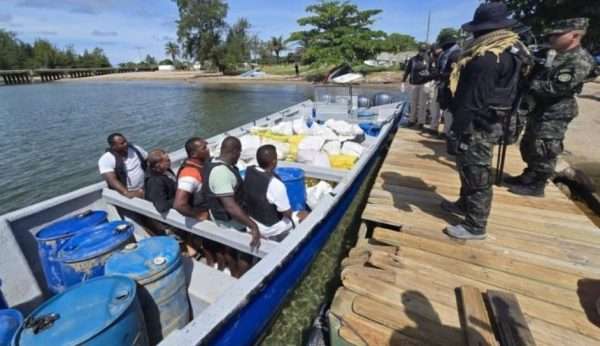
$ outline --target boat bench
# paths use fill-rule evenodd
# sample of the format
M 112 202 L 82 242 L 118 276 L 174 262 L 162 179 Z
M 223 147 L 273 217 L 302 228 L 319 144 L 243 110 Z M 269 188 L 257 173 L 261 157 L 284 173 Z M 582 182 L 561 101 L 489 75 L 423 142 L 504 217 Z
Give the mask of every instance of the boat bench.
M 117 207 L 125 209 L 180 229 L 238 250 L 248 254 L 262 258 L 279 246 L 279 243 L 265 239 L 261 239 L 261 246 L 257 251 L 250 248 L 251 235 L 231 228 L 223 228 L 210 221 L 199 221 L 184 216 L 172 209 L 166 214 L 159 213 L 151 202 L 138 198 L 130 199 L 121 195 L 116 191 L 104 188 L 102 194 L 103 198 L 107 203 Z

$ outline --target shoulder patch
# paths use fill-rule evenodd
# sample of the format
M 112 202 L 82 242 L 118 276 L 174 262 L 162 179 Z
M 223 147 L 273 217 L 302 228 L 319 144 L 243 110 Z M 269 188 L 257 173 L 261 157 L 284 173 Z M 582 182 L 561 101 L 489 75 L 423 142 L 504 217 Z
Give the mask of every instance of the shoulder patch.
M 557 79 L 559 82 L 564 83 L 568 83 L 572 81 L 573 77 L 572 73 L 568 72 L 563 72 L 559 74 L 558 73 Z

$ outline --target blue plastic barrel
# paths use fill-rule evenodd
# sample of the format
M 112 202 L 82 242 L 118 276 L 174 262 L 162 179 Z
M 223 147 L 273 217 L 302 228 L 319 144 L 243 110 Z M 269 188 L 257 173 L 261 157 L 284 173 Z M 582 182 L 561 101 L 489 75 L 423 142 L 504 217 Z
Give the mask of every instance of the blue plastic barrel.
M 287 167 L 278 167 L 275 171 L 277 175 L 281 178 L 286 187 L 290 204 L 293 211 L 300 211 L 306 209 L 306 196 L 305 175 L 303 170 L 299 168 Z
M 131 223 L 124 221 L 115 221 L 92 227 L 67 241 L 60 249 L 57 255 L 57 261 L 59 262 L 62 281 L 67 288 L 86 280 L 99 276 L 104 275 L 104 266 L 108 258 L 113 253 L 119 250 L 129 243 L 134 241 L 133 234 L 134 228 Z
M 0 346 L 9 346 L 13 337 L 18 329 L 22 325 L 23 318 L 21 314 L 18 310 L 12 309 L 2 309 L 0 312 Z
M 151 344 L 156 344 L 174 330 L 184 327 L 190 321 L 190 309 L 185 276 L 179 243 L 173 238 L 168 236 L 158 236 L 142 240 L 138 243 L 129 244 L 122 250 L 112 255 L 107 262 L 105 268 L 105 275 L 120 275 L 128 277 L 138 282 L 138 292 L 148 332 L 149 339 Z
M 393 100 L 391 95 L 383 92 L 382 92 L 374 95 L 373 100 L 373 104 L 376 106 L 378 106 L 392 103 Z
M 107 222 L 107 213 L 103 211 L 87 211 L 78 215 L 58 221 L 42 229 L 36 233 L 39 257 L 49 290 L 54 293 L 62 292 L 65 288 L 61 280 L 60 265 L 56 262 L 55 258 L 59 248 L 67 241 L 84 229 Z
M 30 314 L 17 332 L 13 340 L 13 346 L 68 345 L 103 346 L 109 345 L 113 346 L 148 345 L 146 330 L 140 305 L 136 296 L 136 283 L 127 277 L 112 276 L 93 279 L 72 287 L 48 300 Z
M 381 128 L 378 124 L 367 122 L 363 123 L 359 123 L 359 127 L 364 131 L 366 135 L 376 137 L 379 135 Z

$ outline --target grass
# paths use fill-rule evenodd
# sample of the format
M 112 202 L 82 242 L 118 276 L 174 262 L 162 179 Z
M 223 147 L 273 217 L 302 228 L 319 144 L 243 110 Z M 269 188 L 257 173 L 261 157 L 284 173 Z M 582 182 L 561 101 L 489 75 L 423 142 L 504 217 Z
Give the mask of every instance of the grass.
M 277 64 L 275 65 L 261 65 L 260 67 L 265 73 L 275 75 L 295 75 L 295 64 Z M 301 74 L 305 74 L 311 70 L 311 65 L 299 65 L 299 69 Z

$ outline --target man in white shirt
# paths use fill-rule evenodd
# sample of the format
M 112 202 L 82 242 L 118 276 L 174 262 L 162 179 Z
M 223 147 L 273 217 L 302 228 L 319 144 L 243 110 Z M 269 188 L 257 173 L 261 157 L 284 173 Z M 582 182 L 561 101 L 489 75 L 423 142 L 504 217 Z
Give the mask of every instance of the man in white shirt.
M 246 171 L 244 182 L 245 204 L 249 215 L 258 226 L 261 234 L 264 238 L 280 241 L 285 237 L 294 226 L 292 219 L 292 212 L 286 188 L 284 184 L 274 171 L 277 166 L 277 155 L 276 148 L 272 145 L 262 145 L 257 152 L 257 161 L 260 166 L 249 166 Z M 302 220 L 306 215 L 306 211 L 297 216 Z
M 147 154 L 141 147 L 128 143 L 126 138 L 121 133 L 114 133 L 108 136 L 107 140 L 109 147 L 106 151 L 100 158 L 98 162 L 99 171 L 109 187 L 110 188 L 129 198 L 144 198 L 144 182 L 146 167 Z

